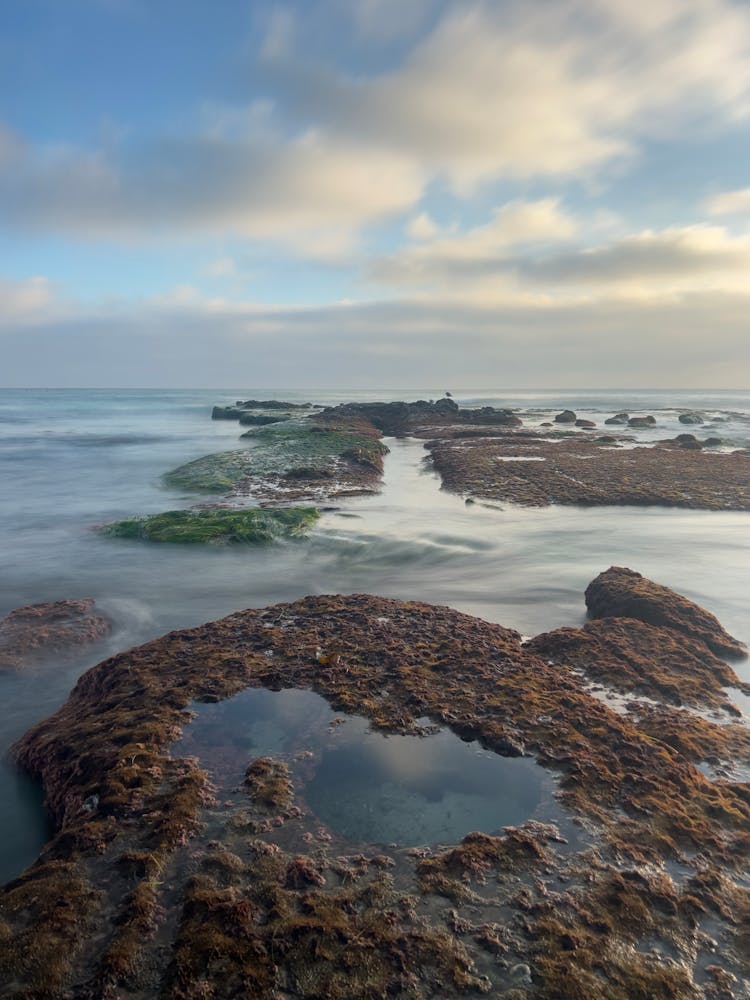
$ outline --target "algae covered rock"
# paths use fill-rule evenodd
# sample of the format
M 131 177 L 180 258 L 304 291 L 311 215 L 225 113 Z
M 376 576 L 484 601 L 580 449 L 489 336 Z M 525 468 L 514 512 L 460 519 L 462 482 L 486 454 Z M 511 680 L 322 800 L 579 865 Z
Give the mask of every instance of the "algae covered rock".
M 119 521 L 102 527 L 99 532 L 109 537 L 186 544 L 224 543 L 241 544 L 260 544 L 304 535 L 320 514 L 316 508 L 284 508 L 274 510 L 262 509 L 240 510 L 177 510 Z
M 702 643 L 718 655 L 741 658 L 747 655 L 746 646 L 725 631 L 715 616 L 692 601 L 628 568 L 622 567 L 610 567 L 589 584 L 584 595 L 590 618 L 610 618 L 614 617 L 635 618 L 650 624 L 670 628 Z
M 325 418 L 316 416 L 282 420 L 275 417 L 271 424 L 254 427 L 241 437 L 248 439 L 251 446 L 243 449 L 206 455 L 169 472 L 163 477 L 166 486 L 184 490 L 219 493 L 233 491 L 269 500 L 313 501 L 348 493 L 373 492 L 378 486 L 383 468 L 383 456 L 389 451 L 380 439 L 382 433 L 367 421 L 360 418 Z M 295 482 L 294 470 L 307 469 L 306 483 Z
M 255 996 L 308 1000 L 401 997 L 417 1000 L 484 994 L 503 996 L 521 980 L 529 997 L 547 1000 L 612 1000 L 616 998 L 699 998 L 702 994 L 694 960 L 697 922 L 710 913 L 711 935 L 728 977 L 745 975 L 750 908 L 746 871 L 750 806 L 745 785 L 710 781 L 693 765 L 692 732 L 671 720 L 672 744 L 652 735 L 659 720 L 616 714 L 590 692 L 576 672 L 540 659 L 516 632 L 444 607 L 359 594 L 314 596 L 272 607 L 235 612 L 224 619 L 167 635 L 104 661 L 81 677 L 65 706 L 18 741 L 14 753 L 22 768 L 41 779 L 56 832 L 41 860 L 0 893 L 0 991 L 17 998 L 139 996 L 144 1000 Z M 323 829 L 304 793 L 318 765 L 314 752 L 247 761 L 248 743 L 233 748 L 227 779 L 202 767 L 203 756 L 181 756 L 177 740 L 198 701 L 221 701 L 249 687 L 316 689 L 335 711 L 366 716 L 375 730 L 426 738 L 424 717 L 482 745 L 482 753 L 503 753 L 518 739 L 557 779 L 553 813 L 498 831 L 469 833 L 460 843 L 402 847 L 350 840 L 334 828 Z M 670 637 L 661 651 L 677 671 L 682 650 Z M 653 641 L 661 643 L 668 629 L 654 629 Z M 211 766 L 223 767 L 225 747 Z
M 0 669 L 18 669 L 39 658 L 54 654 L 65 654 L 77 648 L 98 641 L 109 633 L 111 626 L 108 620 L 94 611 L 95 601 L 91 598 L 69 599 L 52 602 L 23 606 L 12 611 L 0 622 Z

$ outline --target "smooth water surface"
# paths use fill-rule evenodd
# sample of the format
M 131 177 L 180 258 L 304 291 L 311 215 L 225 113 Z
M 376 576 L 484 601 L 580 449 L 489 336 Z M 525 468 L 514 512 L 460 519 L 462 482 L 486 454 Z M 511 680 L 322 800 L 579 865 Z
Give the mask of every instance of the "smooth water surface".
M 386 735 L 371 728 L 365 718 L 335 713 L 323 698 L 310 691 L 248 689 L 223 702 L 192 706 L 197 714 L 171 752 L 176 756 L 195 755 L 224 794 L 242 781 L 246 767 L 255 757 L 272 756 L 286 760 L 292 768 L 293 782 L 305 805 L 331 830 L 356 843 L 409 846 L 441 842 L 454 843 L 471 831 L 498 832 L 502 827 L 548 816 L 553 807 L 552 792 L 555 785 L 547 772 L 530 758 L 505 758 L 483 749 L 477 742 L 465 742 L 445 728 L 429 736 Z
M 626 565 L 689 596 L 714 612 L 733 634 L 750 641 L 750 514 L 643 508 L 526 508 L 464 503 L 464 499 L 441 491 L 438 477 L 425 465 L 422 442 L 388 440 L 384 491 L 378 496 L 346 499 L 320 519 L 309 540 L 266 548 L 162 546 L 102 538 L 91 530 L 94 525 L 130 515 L 180 508 L 211 498 L 164 488 L 160 478 L 165 471 L 209 452 L 242 447 L 236 422 L 210 420 L 211 406 L 251 397 L 323 403 L 366 398 L 429 398 L 443 391 L 416 389 L 411 393 L 304 393 L 247 387 L 229 391 L 0 390 L 0 547 L 4 572 L 0 577 L 0 615 L 26 603 L 92 595 L 114 624 L 111 638 L 75 659 L 0 677 L 0 754 L 34 723 L 57 709 L 82 671 L 109 654 L 178 628 L 190 627 L 237 610 L 293 600 L 310 593 L 363 592 L 443 604 L 531 634 L 584 620 L 583 591 L 590 580 L 609 565 Z M 736 448 L 750 444 L 750 393 L 652 392 L 644 393 L 488 393 L 456 398 L 460 404 L 516 407 L 527 426 L 536 427 L 567 406 L 599 423 L 618 410 L 654 414 L 660 422 L 656 430 L 633 432 L 638 441 L 680 433 L 719 434 Z M 13 876 L 34 857 L 46 829 L 38 809 L 35 823 L 8 762 L 0 768 L 0 879 Z M 695 428 L 678 424 L 679 412 L 695 408 L 723 423 Z M 750 667 L 740 662 L 736 670 L 750 681 Z M 14 839 L 27 849 L 15 853 L 7 847 Z

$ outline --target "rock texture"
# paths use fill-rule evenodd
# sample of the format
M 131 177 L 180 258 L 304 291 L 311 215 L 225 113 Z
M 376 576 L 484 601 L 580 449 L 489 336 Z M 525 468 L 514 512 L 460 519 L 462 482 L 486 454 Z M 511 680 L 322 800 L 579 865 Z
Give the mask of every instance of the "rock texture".
M 108 620 L 94 611 L 95 601 L 89 598 L 81 599 L 70 599 L 21 607 L 13 611 L 0 622 L 0 669 L 18 669 L 39 659 L 55 655 L 68 655 L 74 650 L 100 640 L 109 633 L 111 626 Z
M 745 996 L 750 928 L 750 892 L 746 882 L 750 841 L 750 797 L 744 784 L 709 780 L 693 764 L 702 732 L 719 757 L 733 747 L 748 753 L 740 736 L 699 718 L 684 726 L 676 709 L 663 705 L 666 740 L 653 736 L 658 720 L 646 707 L 619 715 L 591 693 L 598 657 L 575 670 L 537 655 L 545 640 L 524 647 L 517 632 L 444 608 L 362 595 L 313 597 L 265 609 L 245 611 L 194 629 L 174 633 L 106 660 L 83 676 L 61 710 L 27 734 L 14 750 L 21 766 L 42 779 L 57 833 L 39 861 L 0 892 L 0 988 L 4 997 L 148 998 L 277 997 L 335 1000 L 397 996 L 411 1000 L 484 994 L 552 1000 L 677 1000 Z M 197 759 L 179 757 L 172 748 L 195 700 L 217 701 L 250 686 L 314 688 L 336 711 L 365 715 L 378 730 L 426 735 L 425 717 L 499 754 L 531 753 L 557 780 L 561 804 L 555 822 L 532 821 L 497 833 L 471 833 L 460 844 L 402 848 L 347 843 L 309 814 L 304 797 L 305 775 L 315 762 L 264 757 L 249 763 L 232 796 L 219 802 Z M 645 662 L 647 641 L 657 644 L 656 675 L 677 674 L 686 649 L 666 629 L 638 630 L 607 618 L 586 633 L 611 647 L 626 640 Z M 720 667 L 708 660 L 703 684 L 698 660 L 691 664 L 690 698 L 713 697 Z
M 596 441 L 578 434 L 555 442 L 527 432 L 508 432 L 491 436 L 486 432 L 475 438 L 462 437 L 459 432 L 437 435 L 427 445 L 446 489 L 475 497 L 538 506 L 553 504 L 596 505 L 654 505 L 717 510 L 750 510 L 750 462 L 747 455 L 710 453 L 674 446 L 674 441 L 664 446 L 631 448 L 611 447 L 611 439 Z
M 740 658 L 747 656 L 746 646 L 727 633 L 715 616 L 690 600 L 628 568 L 611 566 L 588 585 L 585 594 L 586 605 L 591 618 L 633 618 L 658 626 L 663 626 L 699 643 L 696 648 L 699 656 L 704 646 L 720 656 Z

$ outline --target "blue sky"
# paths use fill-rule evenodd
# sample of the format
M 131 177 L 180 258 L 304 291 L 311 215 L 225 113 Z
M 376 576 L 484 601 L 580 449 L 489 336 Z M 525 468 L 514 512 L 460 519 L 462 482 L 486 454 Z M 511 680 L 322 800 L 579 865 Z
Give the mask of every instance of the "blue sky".
M 533 4 L 500 0 L 310 0 L 294 3 L 176 0 L 7 0 L 0 13 L 0 385 L 231 385 L 243 373 L 255 385 L 410 385 L 429 379 L 467 386 L 749 386 L 747 323 L 750 281 L 750 4 L 724 0 L 544 0 Z

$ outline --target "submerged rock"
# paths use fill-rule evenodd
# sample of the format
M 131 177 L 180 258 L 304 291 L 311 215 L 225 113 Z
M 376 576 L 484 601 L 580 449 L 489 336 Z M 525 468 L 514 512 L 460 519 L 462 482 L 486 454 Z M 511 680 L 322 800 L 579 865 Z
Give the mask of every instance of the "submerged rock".
M 107 537 L 184 544 L 253 544 L 266 543 L 285 538 L 295 538 L 304 535 L 319 516 L 317 508 L 283 508 L 279 509 L 253 509 L 233 510 L 217 509 L 195 510 L 177 510 L 119 521 L 100 527 L 99 532 Z
M 720 656 L 743 658 L 748 654 L 745 645 L 727 633 L 715 616 L 695 603 L 671 590 L 644 577 L 640 573 L 624 567 L 610 567 L 589 584 L 585 593 L 586 605 L 591 618 L 635 618 L 653 625 L 666 627 L 694 640 Z
M 626 425 L 630 418 L 628 412 L 621 412 L 605 420 L 605 424 L 610 425 Z
M 255 496 L 259 500 L 318 502 L 332 497 L 377 491 L 381 480 L 384 455 L 388 450 L 381 440 L 381 432 L 365 419 L 353 418 L 315 416 L 278 421 L 274 419 L 270 425 L 255 427 L 244 436 L 252 439 L 253 447 L 206 455 L 169 472 L 164 477 L 165 484 L 175 489 Z M 307 469 L 305 477 L 295 478 L 294 470 Z
M 55 655 L 69 655 L 72 651 L 100 640 L 110 632 L 111 624 L 106 618 L 94 611 L 95 601 L 91 598 L 78 599 L 68 599 L 52 602 L 24 606 L 11 611 L 0 623 L 0 669 L 19 669 L 39 659 Z
M 618 715 L 592 694 L 578 669 L 564 665 L 574 643 L 557 664 L 546 663 L 548 636 L 523 647 L 519 633 L 440 606 L 361 595 L 333 595 L 239 612 L 219 621 L 166 636 L 111 658 L 84 674 L 61 710 L 32 729 L 14 749 L 20 765 L 41 778 L 57 832 L 39 861 L 0 892 L 0 977 L 12 997 L 117 996 L 187 998 L 282 995 L 299 1000 L 395 996 L 418 1000 L 483 992 L 501 997 L 523 982 L 524 995 L 545 1000 L 610 1000 L 614 997 L 697 998 L 696 934 L 703 914 L 711 914 L 711 935 L 728 976 L 743 976 L 750 919 L 750 891 L 739 879 L 749 848 L 750 804 L 745 786 L 710 781 L 693 765 L 699 722 L 717 753 L 733 745 L 723 728 L 700 720 L 684 726 L 673 708 L 663 708 L 668 743 L 652 734 L 659 721 L 651 713 Z M 217 802 L 211 780 L 195 757 L 180 758 L 174 744 L 193 702 L 223 700 L 247 687 L 316 689 L 336 712 L 364 715 L 381 731 L 421 736 L 426 718 L 482 745 L 482 753 L 530 753 L 557 778 L 567 832 L 542 817 L 497 832 L 468 834 L 460 843 L 402 849 L 351 842 L 319 825 L 303 795 L 317 764 L 313 753 L 243 761 L 235 791 Z M 577 631 L 609 649 L 627 641 L 646 671 L 648 644 L 659 654 L 654 677 L 677 676 L 688 646 L 667 629 L 607 618 Z M 695 653 L 690 670 L 691 698 L 713 697 L 721 669 L 707 657 L 704 685 Z M 582 668 L 595 670 L 603 651 Z
M 554 418 L 554 422 L 559 423 L 575 423 L 577 419 L 577 415 L 574 411 L 566 409 L 559 413 Z
M 692 411 L 690 412 L 681 413 L 678 418 L 680 423 L 688 425 L 693 425 L 702 424 L 704 420 L 701 414 Z

